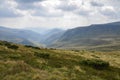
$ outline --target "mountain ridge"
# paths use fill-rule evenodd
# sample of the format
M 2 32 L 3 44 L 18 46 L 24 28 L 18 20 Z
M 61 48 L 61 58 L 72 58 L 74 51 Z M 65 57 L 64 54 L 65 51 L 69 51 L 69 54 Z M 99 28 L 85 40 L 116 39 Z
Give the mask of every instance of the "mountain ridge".
M 120 39 L 120 22 L 114 22 L 114 23 L 98 24 L 92 25 L 85 27 L 79 27 L 67 30 L 60 38 L 57 42 L 52 45 L 59 48 L 64 47 L 74 47 L 79 46 L 77 47 L 85 46 L 83 47 L 88 46 L 86 47 L 91 46 L 95 46 L 104 45 L 104 44 L 106 45 L 111 44 L 117 41 L 119 44 L 119 40 L 115 40 L 118 39 Z
M 112 22 L 114 23 L 97 24 L 93 24 L 89 26 L 83 27 L 78 27 L 66 30 L 56 29 L 51 29 L 44 32 L 44 34 L 42 34 L 29 30 L 15 29 L 3 27 L 0 27 L 0 38 L 1 40 L 5 40 L 18 43 L 37 46 L 42 45 L 45 47 L 56 48 L 70 48 L 81 49 L 88 48 L 92 47 L 92 48 L 108 46 L 108 47 L 112 45 L 115 46 L 116 44 L 120 44 L 120 26 L 120 22 Z
M 37 42 L 39 42 L 40 38 L 38 37 L 41 36 L 41 35 L 32 31 L 28 30 L 18 29 L 14 29 L 1 26 L 0 27 L 0 39 L 3 40 L 4 40 L 17 43 L 23 43 L 29 45 L 34 45 L 34 41 Z M 36 40 L 37 37 L 38 40 Z

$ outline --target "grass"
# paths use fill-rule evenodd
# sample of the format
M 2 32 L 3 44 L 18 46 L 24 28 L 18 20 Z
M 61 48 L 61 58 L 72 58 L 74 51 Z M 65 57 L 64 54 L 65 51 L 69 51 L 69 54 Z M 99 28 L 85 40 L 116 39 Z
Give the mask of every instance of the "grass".
M 19 47 L 20 48 L 15 49 L 7 48 L 7 45 L 4 45 L 5 41 L 4 43 L 0 41 L 0 80 L 120 80 L 120 51 L 102 52 L 95 51 L 91 51 L 81 50 L 82 51 L 76 50 L 67 50 L 51 49 L 37 48 L 29 46 L 26 47 L 26 46 L 10 43 L 7 44 L 11 45 L 15 45 Z

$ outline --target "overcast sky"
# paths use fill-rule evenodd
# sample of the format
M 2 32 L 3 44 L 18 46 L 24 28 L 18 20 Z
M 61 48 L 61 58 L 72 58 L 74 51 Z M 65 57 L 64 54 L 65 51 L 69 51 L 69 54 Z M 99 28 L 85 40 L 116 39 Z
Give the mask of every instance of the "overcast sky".
M 66 28 L 71 28 L 79 26 L 84 26 L 92 24 L 100 23 L 104 23 L 118 21 L 120 20 L 120 0 L 0 0 L 0 26 L 5 26 L 13 28 L 29 28 L 33 27 L 46 28 L 63 28 L 68 29 Z

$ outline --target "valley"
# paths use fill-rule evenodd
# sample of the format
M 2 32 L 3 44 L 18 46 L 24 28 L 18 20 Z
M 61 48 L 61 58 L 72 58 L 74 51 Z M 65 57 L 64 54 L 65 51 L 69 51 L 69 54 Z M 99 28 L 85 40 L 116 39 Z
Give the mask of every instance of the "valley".
M 114 23 L 98 24 L 94 24 L 89 26 L 83 27 L 78 27 L 71 29 L 66 30 L 58 29 L 50 29 L 45 31 L 41 33 L 35 32 L 31 30 L 17 29 L 13 29 L 2 27 L 0 27 L 0 39 L 3 40 L 18 43 L 22 44 L 35 46 L 42 47 L 52 48 L 65 49 L 80 49 L 78 50 L 87 49 L 93 49 L 98 48 L 100 47 L 101 49 L 105 47 L 115 46 L 119 46 L 120 44 L 120 22 L 112 22 Z
M 0 0 L 0 80 L 120 80 L 120 0 Z
M 55 29 L 48 30 L 43 33 L 38 33 L 31 30 L 17 29 L 13 29 L 4 27 L 0 27 L 0 79 L 3 80 L 119 80 L 120 78 L 120 25 L 118 21 L 114 23 L 100 24 L 83 27 L 79 27 L 67 30 Z

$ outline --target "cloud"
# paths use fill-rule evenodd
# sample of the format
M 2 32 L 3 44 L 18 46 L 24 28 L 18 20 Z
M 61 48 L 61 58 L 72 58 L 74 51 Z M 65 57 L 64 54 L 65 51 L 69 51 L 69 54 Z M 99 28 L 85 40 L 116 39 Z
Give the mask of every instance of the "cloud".
M 50 17 L 48 18 L 52 17 L 50 18 L 55 17 L 59 17 L 63 16 L 63 13 L 62 12 L 58 10 L 53 10 L 55 9 L 51 10 L 43 9 L 42 10 L 38 11 L 40 10 L 35 10 L 33 14 L 31 14 L 32 16 L 45 17 Z
M 17 7 L 19 10 L 24 11 L 28 11 L 26 12 L 32 16 L 45 17 L 56 17 L 63 16 L 63 15 L 60 10 L 55 9 L 54 6 L 53 2 L 52 2 L 48 0 L 25 0 L 25 2 L 24 4 L 24 0 L 16 0 L 17 4 L 18 4 Z M 31 13 L 28 13 L 29 12 Z
M 26 10 L 31 9 L 35 9 L 37 7 L 33 4 L 36 3 L 38 3 L 44 1 L 42 0 L 13 0 L 18 4 L 17 7 L 19 9 Z
M 0 25 L 14 26 L 18 27 L 17 26 L 27 27 L 26 26 L 30 27 L 37 26 L 52 27 L 56 26 L 63 27 L 72 27 L 76 26 L 87 25 L 96 23 L 100 23 L 113 21 L 120 20 L 120 0 L 0 0 Z M 16 21 L 16 25 L 15 23 Z M 7 19 L 8 18 L 10 19 Z
M 14 17 L 18 17 L 22 15 L 15 13 L 17 12 L 13 12 L 15 11 L 7 8 L 0 8 L 0 16 L 1 18 Z
M 105 5 L 101 3 L 96 1 L 92 1 L 90 3 L 92 6 L 101 7 Z
M 59 5 L 56 6 L 57 9 L 60 9 L 64 11 L 73 11 L 77 9 L 78 8 L 77 5 L 73 4 L 75 3 L 70 3 L 70 2 L 66 0 L 67 1 L 61 1 Z
M 15 0 L 16 2 L 21 3 L 31 3 L 35 2 L 46 1 L 44 0 Z
M 23 15 L 19 14 L 15 8 L 16 5 L 12 2 L 6 1 L 1 1 L 0 4 L 0 16 L 1 18 L 14 17 L 18 17 Z M 9 7 L 8 8 L 8 6 L 9 6 Z
M 103 6 L 100 11 L 101 14 L 107 17 L 112 18 L 119 18 L 120 17 L 118 12 L 115 12 L 118 10 L 115 10 L 115 8 L 111 6 Z

